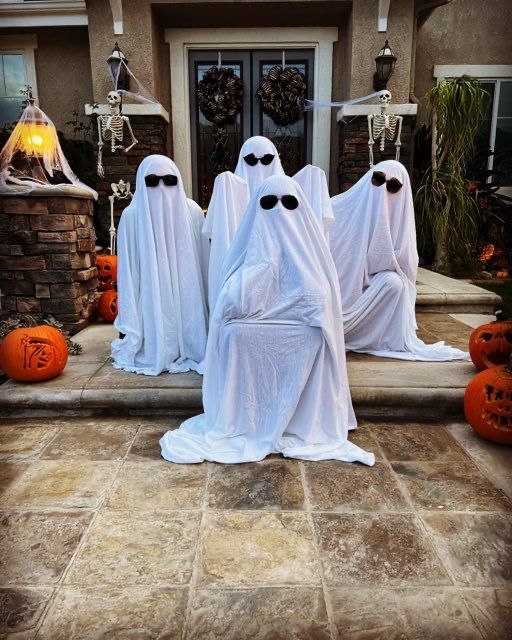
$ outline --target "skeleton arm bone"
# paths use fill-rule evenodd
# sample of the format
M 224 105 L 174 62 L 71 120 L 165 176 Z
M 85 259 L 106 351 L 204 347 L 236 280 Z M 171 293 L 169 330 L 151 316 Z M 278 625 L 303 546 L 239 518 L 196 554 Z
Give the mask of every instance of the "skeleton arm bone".
M 395 144 L 396 150 L 396 160 L 398 161 L 400 157 L 401 139 L 401 132 L 402 128 L 403 118 L 402 116 L 396 116 L 398 123 L 398 129 L 397 136 Z
M 128 129 L 131 136 L 132 141 L 130 145 L 124 149 L 126 153 L 138 143 L 138 140 L 136 139 L 132 129 L 131 124 L 128 118 L 129 117 L 123 116 L 123 119 L 126 123 Z
M 373 138 L 373 115 L 367 115 L 368 122 L 369 140 L 368 139 L 369 155 L 369 166 L 372 167 L 374 163 L 373 154 L 373 146 L 375 142 Z
M 100 177 L 104 177 L 104 169 L 102 163 L 102 156 L 103 142 L 101 122 L 100 118 L 98 116 L 97 120 L 98 134 L 98 153 L 97 168 L 97 172 Z

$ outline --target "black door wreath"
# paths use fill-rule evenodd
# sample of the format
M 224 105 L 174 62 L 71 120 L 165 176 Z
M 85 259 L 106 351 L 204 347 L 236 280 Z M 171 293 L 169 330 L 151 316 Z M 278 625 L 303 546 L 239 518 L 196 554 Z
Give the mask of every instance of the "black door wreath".
M 256 95 L 260 98 L 262 109 L 278 126 L 287 126 L 299 120 L 304 111 L 306 88 L 306 78 L 296 67 L 283 67 L 279 64 L 270 69 L 269 73 L 261 78 L 259 88 Z
M 241 78 L 237 76 L 232 68 L 212 66 L 204 75 L 202 79 L 198 84 L 196 95 L 201 113 L 211 122 L 218 126 L 223 126 L 234 122 L 238 113 L 243 109 L 243 84 Z

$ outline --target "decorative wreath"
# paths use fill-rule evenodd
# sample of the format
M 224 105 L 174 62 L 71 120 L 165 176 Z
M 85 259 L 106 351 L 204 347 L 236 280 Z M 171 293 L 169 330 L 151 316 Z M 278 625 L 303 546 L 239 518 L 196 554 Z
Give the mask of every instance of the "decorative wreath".
M 233 123 L 243 106 L 243 86 L 241 78 L 235 74 L 232 68 L 213 66 L 207 71 L 198 85 L 196 94 L 200 110 L 207 119 L 218 126 Z
M 261 78 L 257 94 L 260 98 L 263 111 L 278 125 L 285 126 L 292 124 L 300 119 L 304 110 L 306 87 L 306 78 L 296 67 L 284 67 L 277 65 L 270 69 L 269 73 Z

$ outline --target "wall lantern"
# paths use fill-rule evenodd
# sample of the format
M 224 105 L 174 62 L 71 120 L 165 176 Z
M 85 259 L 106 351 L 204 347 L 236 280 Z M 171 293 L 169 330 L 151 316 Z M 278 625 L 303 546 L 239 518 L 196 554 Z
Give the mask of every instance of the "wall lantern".
M 50 156 L 54 154 L 57 141 L 57 133 L 55 127 L 51 121 L 39 108 L 35 106 L 35 100 L 33 96 L 31 87 L 27 87 L 26 94 L 26 100 L 27 104 L 22 117 L 19 122 L 19 150 L 23 153 L 32 158 L 41 158 L 44 156 Z
M 129 74 L 127 66 L 128 62 L 124 54 L 119 47 L 118 42 L 115 42 L 115 44 L 111 54 L 107 60 L 108 67 L 116 90 L 129 90 Z
M 389 45 L 388 40 L 387 40 L 375 59 L 376 65 L 376 72 L 374 75 L 374 90 L 379 91 L 385 89 L 394 69 L 397 59 Z

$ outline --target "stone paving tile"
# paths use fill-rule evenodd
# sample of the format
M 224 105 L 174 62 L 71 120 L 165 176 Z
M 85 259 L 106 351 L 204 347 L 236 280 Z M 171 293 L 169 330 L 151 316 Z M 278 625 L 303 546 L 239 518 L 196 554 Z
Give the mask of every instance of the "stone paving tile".
M 198 509 L 202 508 L 207 472 L 207 464 L 182 465 L 167 463 L 163 462 L 125 462 L 115 482 L 106 506 L 113 509 L 132 510 Z
M 464 423 L 457 423 L 448 425 L 447 429 L 450 433 L 478 465 L 481 470 L 492 482 L 496 486 L 501 489 L 512 499 L 512 448 L 492 442 L 481 437 L 472 430 L 468 424 Z
M 195 640 L 256 640 L 327 640 L 331 639 L 322 590 L 313 588 L 283 588 L 274 588 L 211 590 L 200 590 L 195 593 L 191 606 L 191 615 L 186 639 Z
M 406 489 L 416 509 L 423 510 L 432 510 L 443 509 L 451 511 L 512 511 L 512 503 L 501 491 L 497 489 L 484 477 L 473 463 L 468 462 L 407 462 L 393 463 L 392 468 Z
M 15 484 L 10 487 L 0 499 L 0 503 L 3 507 L 62 508 L 96 508 L 104 496 L 114 477 L 118 465 L 113 462 L 93 462 L 67 461 L 36 461 L 31 466 Z
M 201 537 L 201 565 L 199 569 L 198 586 L 251 586 L 289 584 L 319 584 L 319 568 L 316 563 L 313 536 L 306 513 L 283 513 L 232 511 L 230 512 L 210 512 L 206 514 Z
M 27 458 L 37 456 L 48 442 L 54 437 L 58 429 L 40 426 L 23 426 L 26 424 L 24 420 L 21 425 L 14 423 L 0 424 L 0 458 L 9 459 Z
M 230 465 L 224 465 L 218 464 L 212 465 L 212 473 L 209 481 L 208 502 L 209 507 L 215 509 L 240 509 L 289 510 L 302 509 L 304 505 L 304 493 L 301 480 L 300 468 L 298 461 L 279 458 L 270 458 L 261 462 Z
M 2 461 L 0 464 L 0 496 L 11 486 L 16 479 L 20 477 L 23 472 L 30 466 L 30 462 L 20 462 Z
M 199 526 L 200 514 L 193 512 L 154 513 L 127 511 L 102 511 L 96 519 L 67 576 L 65 582 L 71 584 L 91 585 L 101 583 L 123 585 L 158 584 L 164 582 L 168 584 L 186 584 L 190 578 L 195 547 Z
M 106 460 L 116 460 L 124 457 L 139 427 L 126 425 L 122 426 L 99 423 L 92 428 L 88 427 L 77 427 L 73 425 L 62 428 L 58 435 L 43 451 L 40 458 L 56 460 L 61 459 Z
M 33 512 L 15 513 L 0 513 L 0 575 L 3 584 L 21 583 L 36 584 L 53 584 L 57 582 L 68 564 L 92 518 L 92 512 L 53 512 L 37 513 Z
M 467 461 L 467 457 L 452 436 L 447 433 L 442 426 L 423 424 L 384 424 L 372 426 L 372 432 L 387 459 L 391 461 L 434 461 L 438 460 L 445 461 Z
M 382 454 L 376 441 L 373 437 L 369 425 L 362 423 L 356 429 L 349 431 L 348 436 L 349 441 L 367 451 L 374 453 L 376 460 L 381 459 L 382 458 Z
M 90 588 L 75 588 L 65 587 L 60 589 L 45 618 L 42 626 L 37 636 L 38 640 L 98 640 L 102 638 L 112 640 L 119 640 L 151 638 L 172 639 L 181 637 L 184 621 L 188 589 L 142 587 L 125 589 L 98 587 Z
M 378 583 L 392 585 L 438 585 L 451 584 L 448 576 L 415 516 L 407 514 L 371 514 L 313 514 L 326 581 L 330 585 L 359 584 L 363 585 Z
M 128 454 L 128 460 L 162 460 L 159 442 L 161 438 L 167 431 L 178 427 L 182 420 L 183 419 L 170 419 L 160 426 L 156 427 L 147 427 L 141 428 L 137 434 Z
M 481 640 L 481 637 L 468 612 L 460 595 L 454 589 L 437 587 L 433 588 L 409 588 L 405 589 L 340 587 L 327 592 L 338 640 Z
M 376 462 L 375 466 L 369 468 L 363 465 L 349 464 L 337 461 L 304 462 L 311 504 L 314 510 L 343 512 L 350 511 L 409 511 L 413 509 L 403 496 L 392 472 L 384 462 Z
M 50 588 L 39 588 L 13 587 L 11 588 L 0 588 L 0 638 L 13 637 L 20 638 L 24 638 L 32 637 L 35 632 L 37 625 L 47 603 L 54 590 Z
M 473 618 L 480 629 L 485 640 L 509 640 L 512 636 L 512 589 L 465 589 L 460 592 Z
M 503 514 L 443 514 L 439 513 L 431 514 L 423 512 L 421 516 L 433 540 L 440 557 L 457 583 L 464 586 L 503 586 L 512 584 L 512 516 Z

